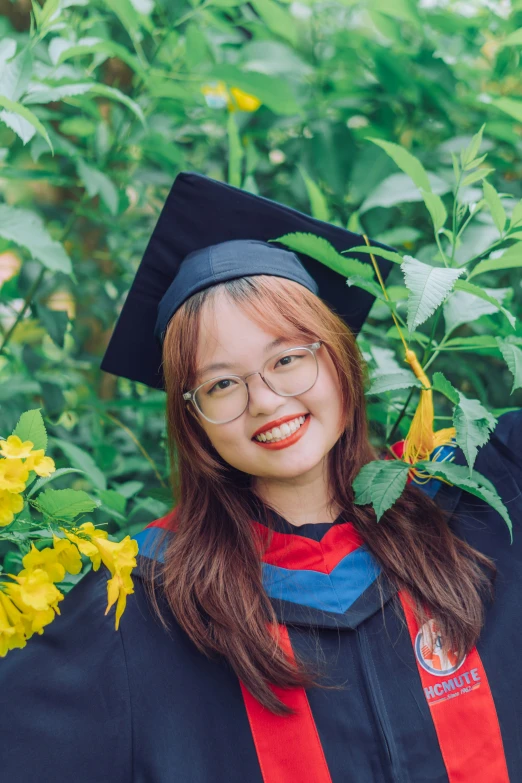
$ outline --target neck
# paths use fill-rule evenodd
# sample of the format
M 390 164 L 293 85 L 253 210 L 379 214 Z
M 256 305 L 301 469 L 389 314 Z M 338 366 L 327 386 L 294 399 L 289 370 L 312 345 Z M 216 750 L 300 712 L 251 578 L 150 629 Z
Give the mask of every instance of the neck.
M 253 489 L 254 493 L 265 503 L 270 506 L 290 523 L 296 526 L 328 522 L 332 522 L 338 517 L 340 510 L 337 505 L 330 500 L 326 478 L 323 472 L 317 472 L 316 475 L 310 475 L 302 476 L 291 479 L 269 479 L 257 477 Z

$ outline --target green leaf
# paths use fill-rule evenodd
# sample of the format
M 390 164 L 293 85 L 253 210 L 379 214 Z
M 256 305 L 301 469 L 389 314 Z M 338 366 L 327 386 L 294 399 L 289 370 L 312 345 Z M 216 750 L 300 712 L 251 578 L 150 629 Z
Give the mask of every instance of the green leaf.
M 297 28 L 295 25 L 295 21 L 285 9 L 272 0 L 251 0 L 251 4 L 268 28 L 277 35 L 287 40 L 295 47 L 297 47 Z
M 408 329 L 412 332 L 422 323 L 428 319 L 443 302 L 453 287 L 458 277 L 464 273 L 464 269 L 457 269 L 437 267 L 433 267 L 410 256 L 405 256 L 402 267 L 406 285 L 410 292 L 408 300 Z
M 67 489 L 55 490 L 50 488 L 42 492 L 38 496 L 33 502 L 36 508 L 43 514 L 51 520 L 56 522 L 61 521 L 72 522 L 79 514 L 92 512 L 99 504 L 83 490 L 77 490 Z
M 499 45 L 502 47 L 509 46 L 522 45 L 522 28 L 520 28 L 507 35 L 503 42 Z
M 72 275 L 72 267 L 71 262 L 62 245 L 50 237 L 40 217 L 31 211 L 6 205 L 0 203 L 0 236 L 25 248 L 31 253 L 32 257 L 39 261 L 48 269 L 61 272 Z
M 355 498 L 354 502 L 358 505 L 372 504 L 379 522 L 385 512 L 392 506 L 402 493 L 406 484 L 410 465 L 399 460 L 379 460 L 368 463 L 360 470 L 353 483 Z
M 241 163 L 244 153 L 241 143 L 234 113 L 229 111 L 227 122 L 228 143 L 229 155 L 228 183 L 233 186 L 239 188 L 241 187 Z
M 522 388 L 522 350 L 514 344 L 500 338 L 497 338 L 497 343 L 509 369 L 513 376 L 513 383 L 510 394 L 512 394 L 518 388 Z
M 459 391 L 460 399 L 454 411 L 453 418 L 453 424 L 456 429 L 456 437 L 457 443 L 464 453 L 470 469 L 469 475 L 471 479 L 471 470 L 475 461 L 478 450 L 489 440 L 490 432 L 494 430 L 498 420 L 476 399 L 468 399 Z
M 460 399 L 460 395 L 458 391 L 444 375 L 441 371 L 433 373 L 432 384 L 432 389 L 443 394 L 454 404 L 458 404 Z
M 0 94 L 0 106 L 7 110 L 7 112 L 0 112 L 0 118 L 10 127 L 17 132 L 15 127 L 13 127 L 11 115 L 17 115 L 31 125 L 46 141 L 53 152 L 53 147 L 46 129 L 34 113 L 18 102 L 13 101 Z M 26 133 L 25 136 L 18 134 L 24 143 L 28 140 Z
M 400 265 L 403 263 L 403 258 L 399 253 L 374 246 L 361 245 L 345 250 L 341 251 L 341 253 L 361 253 L 372 254 Z
M 493 297 L 496 303 L 494 304 L 488 300 L 485 300 L 465 291 L 457 290 L 453 291 L 443 305 L 443 310 L 447 334 L 452 331 L 460 325 L 473 322 L 482 316 L 496 313 L 499 307 L 503 302 L 507 295 L 513 289 L 509 288 L 496 289 L 489 288 L 484 289 L 489 297 Z
M 444 343 L 444 349 L 451 348 L 459 348 L 471 350 L 475 350 L 481 348 L 497 348 L 495 337 L 487 335 L 474 335 L 467 337 L 458 337 L 450 339 Z
M 88 194 L 91 198 L 97 195 L 99 195 L 112 215 L 117 215 L 119 199 L 117 190 L 112 181 L 102 172 L 88 165 L 79 157 L 76 162 L 78 174 L 85 186 Z
M 516 317 L 501 304 L 496 298 L 480 287 L 467 281 L 457 280 L 455 284 L 455 289 L 467 292 L 486 301 L 495 306 L 495 308 L 502 312 L 509 322 L 512 328 L 515 328 L 516 324 Z
M 522 200 L 520 200 L 515 206 L 512 212 L 510 220 L 510 229 L 511 229 L 522 224 Z
M 441 198 L 434 193 L 421 190 L 423 199 L 430 214 L 434 225 L 435 232 L 437 233 L 445 224 L 447 217 L 447 211 Z
M 366 291 L 376 298 L 383 302 L 390 307 L 390 310 L 393 310 L 393 303 L 385 298 L 380 284 L 375 280 L 368 280 L 357 275 L 353 275 L 346 279 L 346 283 L 349 287 L 354 286 L 358 287 Z
M 37 83 L 32 84 L 27 94 L 24 99 L 24 104 L 44 104 L 61 100 L 64 98 L 84 94 L 90 91 L 93 85 L 93 82 L 84 82 L 80 83 L 68 83 L 50 87 L 48 85 Z
M 327 202 L 325 197 L 316 183 L 307 173 L 303 166 L 298 166 L 300 172 L 305 183 L 310 203 L 312 216 L 317 219 L 327 222 L 330 220 Z
M 522 101 L 504 97 L 490 101 L 490 105 L 494 106 L 520 122 L 522 122 Z
M 45 425 L 39 408 L 26 411 L 20 417 L 15 428 L 11 434 L 16 435 L 23 441 L 31 441 L 34 445 L 34 450 L 47 449 L 47 435 Z
M 476 157 L 481 145 L 483 132 L 485 125 L 484 123 L 479 131 L 473 136 L 469 145 L 461 153 L 460 158 L 462 167 L 464 168 L 472 162 Z
M 13 58 L 3 64 L 0 73 L 0 90 L 1 94 L 12 101 L 18 101 L 22 97 L 26 90 L 31 76 L 33 61 L 31 48 L 28 46 Z
M 507 509 L 497 492 L 495 486 L 485 477 L 476 470 L 472 470 L 471 474 L 465 466 L 457 465 L 450 462 L 422 461 L 416 463 L 415 467 L 429 473 L 434 477 L 441 477 L 470 493 L 489 504 L 492 508 L 498 512 L 507 524 L 512 539 L 512 523 Z
M 47 477 L 43 477 L 36 481 L 26 495 L 27 499 L 30 497 L 43 486 L 61 476 L 65 475 L 69 473 L 79 473 L 84 474 L 84 471 L 74 468 L 60 468 L 53 472 L 51 476 Z
M 424 388 L 422 384 L 411 371 L 404 370 L 404 371 L 375 376 L 372 379 L 371 385 L 366 394 L 369 395 L 378 395 L 385 392 L 414 387 L 420 388 Z
M 491 168 L 480 168 L 470 173 L 470 174 L 465 177 L 461 184 L 461 187 L 465 187 L 483 179 L 495 170 Z
M 120 514 L 124 514 L 126 509 L 127 499 L 116 490 L 109 489 L 103 490 L 98 493 L 101 500 L 106 507 Z
M 105 40 L 101 40 L 93 43 L 83 43 L 73 44 L 60 52 L 55 64 L 59 65 L 74 57 L 79 57 L 91 54 L 104 54 L 108 57 L 116 57 L 124 62 L 133 70 L 143 76 L 147 73 L 142 67 L 138 59 L 129 52 L 127 48 L 113 41 Z
M 522 266 L 522 242 L 517 242 L 506 249 L 504 253 L 499 257 L 486 259 L 479 262 L 473 269 L 470 274 L 468 279 L 485 272 L 493 271 L 497 271 L 510 268 L 516 268 Z
M 502 204 L 500 197 L 494 187 L 486 181 L 483 183 L 484 197 L 489 208 L 496 227 L 500 234 L 503 233 L 506 223 L 506 213 Z
M 366 137 L 371 141 L 381 147 L 394 161 L 401 170 L 410 177 L 418 188 L 431 193 L 431 187 L 427 172 L 422 165 L 420 161 L 405 149 L 399 145 L 376 138 Z
M 141 107 L 133 100 L 116 88 L 104 84 L 96 83 L 98 84 L 93 84 L 89 92 L 95 94 L 112 99 L 123 104 L 132 111 L 134 115 L 138 118 L 144 127 L 146 127 L 146 121 Z
M 65 335 L 69 321 L 67 311 L 53 310 L 37 302 L 36 305 L 36 312 L 39 320 L 55 344 L 61 348 L 64 348 L 64 343 Z
M 296 232 L 269 241 L 280 242 L 296 252 L 305 254 L 319 261 L 346 278 L 355 275 L 368 280 L 373 279 L 374 274 L 372 266 L 351 258 L 347 258 L 337 252 L 333 246 L 325 239 L 310 233 Z
M 59 447 L 75 467 L 85 471 L 92 483 L 99 491 L 107 489 L 106 478 L 103 472 L 99 469 L 91 455 L 78 446 L 70 442 L 54 437 L 52 440 L 53 445 Z
M 360 207 L 361 214 L 377 206 L 387 207 L 408 202 L 419 202 L 423 200 L 422 192 L 412 181 L 408 175 L 397 172 L 387 177 L 376 185 L 366 197 Z M 441 195 L 451 190 L 449 183 L 429 171 L 427 175 L 430 183 L 432 192 Z

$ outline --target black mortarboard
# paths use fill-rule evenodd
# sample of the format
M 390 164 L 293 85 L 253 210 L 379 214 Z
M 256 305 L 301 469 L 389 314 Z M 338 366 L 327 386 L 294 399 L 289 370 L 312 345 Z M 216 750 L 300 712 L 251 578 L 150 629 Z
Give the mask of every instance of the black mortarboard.
M 301 253 L 295 253 L 276 243 L 266 243 L 293 232 L 312 233 L 324 238 L 339 252 L 364 244 L 363 237 L 340 227 L 318 220 L 279 203 L 193 172 L 181 172 L 176 178 L 161 213 L 120 314 L 101 364 L 102 370 L 164 390 L 161 341 L 169 320 L 182 303 L 197 291 L 226 280 L 256 274 L 271 274 L 292 279 L 313 291 L 341 316 L 356 335 L 360 330 L 375 299 L 362 288 L 346 286 L 343 277 L 319 261 Z M 381 258 L 376 258 L 382 277 L 386 278 L 392 263 Z M 355 253 L 351 256 L 370 264 L 369 255 Z M 391 250 L 387 245 L 372 241 L 372 245 Z

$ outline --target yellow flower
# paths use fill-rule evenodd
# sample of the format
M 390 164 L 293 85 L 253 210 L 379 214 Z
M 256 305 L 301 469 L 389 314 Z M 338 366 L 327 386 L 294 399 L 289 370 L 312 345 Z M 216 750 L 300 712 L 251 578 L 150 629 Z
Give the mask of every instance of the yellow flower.
M 76 545 L 80 552 L 88 557 L 92 562 L 94 572 L 99 569 L 101 562 L 100 552 L 92 542 L 92 539 L 108 538 L 108 532 L 97 528 L 91 522 L 87 522 L 74 529 L 78 532 L 81 532 L 85 535 L 90 537 L 91 540 L 87 540 L 64 528 L 60 528 L 65 534 L 68 539 Z
M 6 583 L 4 587 L 5 591 L 22 613 L 28 609 L 39 611 L 47 611 L 50 607 L 59 613 L 57 603 L 65 598 L 50 580 L 46 570 L 39 568 L 29 571 L 23 570 L 17 575 L 9 574 L 18 584 Z
M 0 489 L 0 526 L 5 526 L 10 524 L 14 520 L 14 515 L 22 510 L 24 503 L 24 501 L 20 494 L 13 493 L 3 489 Z
M 126 597 L 134 592 L 133 583 L 130 575 L 133 568 L 137 566 L 136 557 L 138 550 L 138 542 L 127 535 L 121 542 L 115 542 L 99 538 L 93 542 L 99 551 L 103 563 L 109 570 L 112 577 L 107 583 L 108 597 L 108 603 L 105 614 L 106 615 L 117 600 L 115 623 L 115 629 L 118 630 L 120 618 L 126 606 Z
M 23 648 L 26 644 L 23 625 L 20 621 L 21 614 L 18 611 L 5 595 L 0 590 L 0 657 L 5 657 L 8 651 L 15 648 Z
M 29 456 L 34 446 L 33 442 L 29 441 L 22 442 L 18 435 L 11 435 L 5 440 L 0 440 L 0 453 L 4 458 L 13 459 L 25 458 Z
M 57 557 L 59 563 L 64 567 L 66 571 L 72 574 L 77 574 L 81 571 L 82 565 L 82 561 L 78 549 L 75 545 L 65 538 L 60 538 L 53 534 L 53 544 Z
M 230 90 L 234 100 L 229 102 L 229 109 L 235 108 L 234 105 L 241 110 L 247 112 L 254 112 L 260 107 L 261 101 L 256 97 L 243 91 L 236 87 L 231 87 Z
M 17 458 L 12 458 L 8 459 L 0 459 L 0 489 L 6 490 L 12 493 L 20 493 L 24 491 L 25 487 L 25 483 L 28 479 L 29 473 L 28 469 L 21 459 Z
M 115 630 L 118 630 L 120 619 L 126 607 L 126 601 L 127 595 L 134 593 L 133 583 L 130 575 L 131 567 L 123 569 L 115 574 L 107 583 L 108 597 L 108 604 L 105 613 L 106 616 L 113 605 L 117 601 L 115 620 Z
M 52 458 L 44 455 L 44 449 L 40 449 L 33 452 L 25 461 L 25 465 L 29 470 L 33 470 L 41 477 L 49 477 L 56 469 L 55 463 Z
M 46 547 L 39 551 L 31 542 L 31 551 L 23 557 L 22 561 L 24 568 L 28 571 L 39 569 L 46 571 L 51 582 L 59 582 L 65 577 L 65 566 L 58 561 L 57 552 L 52 548 Z

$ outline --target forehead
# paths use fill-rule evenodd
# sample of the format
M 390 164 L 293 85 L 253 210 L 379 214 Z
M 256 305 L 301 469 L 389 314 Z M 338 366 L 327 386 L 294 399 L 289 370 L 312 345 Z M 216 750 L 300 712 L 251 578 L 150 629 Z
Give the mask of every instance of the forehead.
M 201 374 L 209 364 L 225 363 L 238 370 L 242 367 L 249 369 L 251 364 L 271 355 L 265 351 L 272 343 L 272 353 L 283 350 L 294 337 L 289 327 L 285 327 L 284 321 L 276 325 L 267 324 L 262 327 L 253 320 L 236 304 L 222 292 L 218 292 L 214 298 L 206 300 L 200 315 L 200 325 L 196 359 L 197 374 Z

